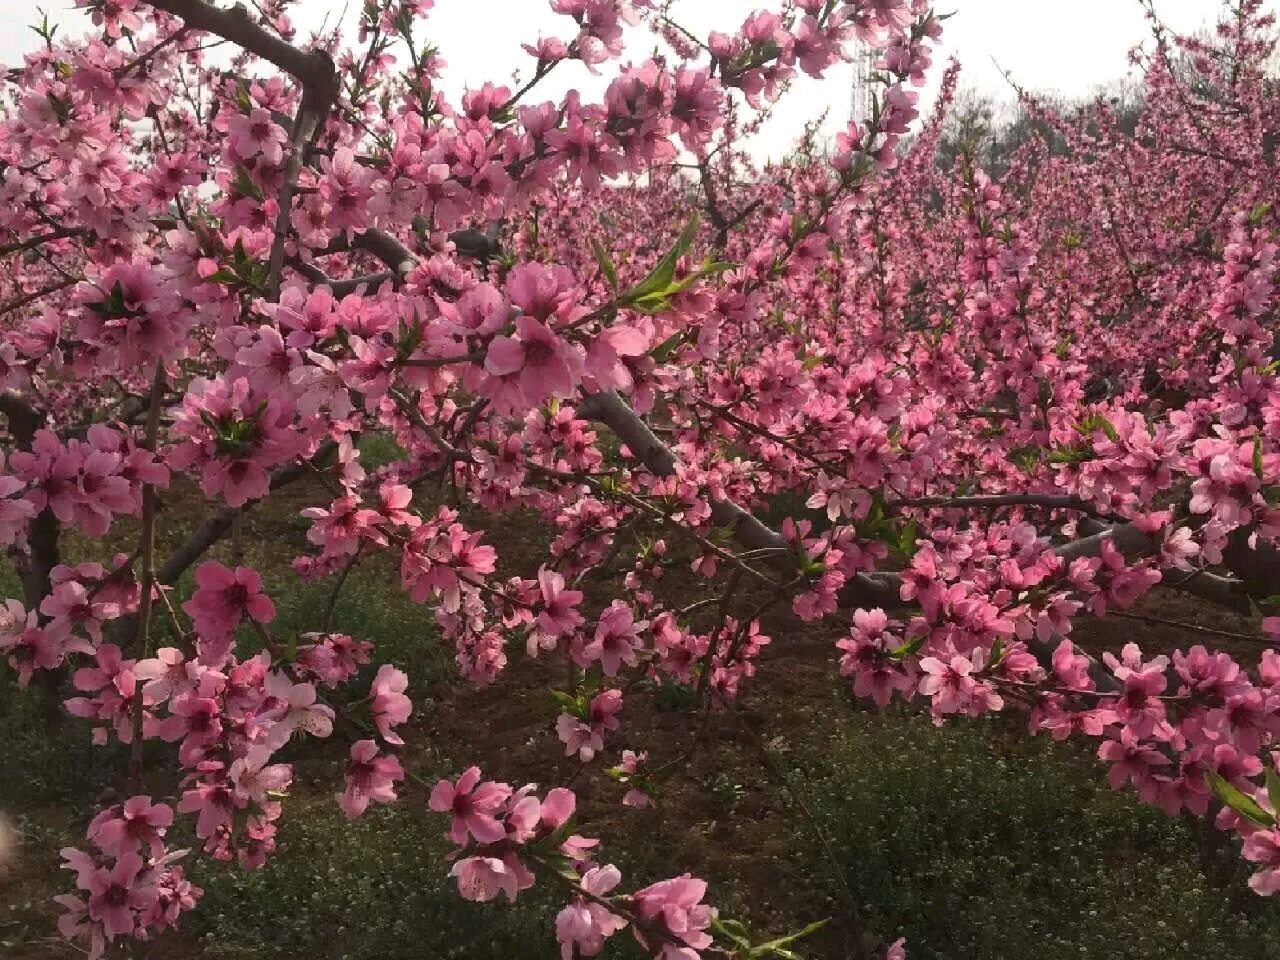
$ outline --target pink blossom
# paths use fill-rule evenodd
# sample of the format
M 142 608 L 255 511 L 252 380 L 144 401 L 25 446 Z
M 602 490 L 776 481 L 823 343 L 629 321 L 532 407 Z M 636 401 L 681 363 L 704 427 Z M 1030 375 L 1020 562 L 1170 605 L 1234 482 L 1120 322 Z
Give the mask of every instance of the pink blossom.
M 605 939 L 624 928 L 628 922 L 595 901 L 578 898 L 562 909 L 556 917 L 556 936 L 561 945 L 561 960 L 573 960 L 575 951 L 583 956 L 596 956 L 601 951 Z M 621 873 L 613 864 L 602 867 L 595 867 L 583 874 L 580 884 L 581 889 L 595 897 L 604 898 L 621 882 Z
M 518 376 L 519 387 L 524 400 L 529 406 L 538 406 L 553 397 L 564 399 L 571 397 L 580 372 L 581 360 L 565 341 L 544 324 L 527 315 L 522 315 L 516 319 L 516 337 L 496 337 L 490 345 L 485 358 L 485 369 L 498 376 Z
M 604 733 L 618 729 L 619 723 L 616 714 L 622 709 L 622 693 L 618 690 L 606 690 L 594 697 L 589 705 L 586 723 L 570 715 L 562 713 L 557 720 L 557 734 L 566 747 L 566 757 L 576 753 L 583 762 L 589 761 L 604 747 Z
M 519 890 L 518 875 L 503 860 L 491 857 L 472 856 L 458 861 L 450 871 L 457 881 L 459 893 L 464 899 L 483 902 L 495 899 L 499 893 L 504 893 L 511 902 L 515 900 Z
M 182 651 L 175 648 L 159 648 L 155 657 L 139 661 L 134 666 L 133 671 L 137 680 L 143 683 L 143 691 L 145 702 L 151 705 L 163 703 L 173 697 L 188 693 L 195 689 L 202 671 L 198 664 L 186 660 Z
M 139 844 L 145 846 L 154 861 L 163 856 L 164 846 L 163 839 L 167 829 L 173 822 L 173 809 L 164 804 L 152 804 L 149 796 L 134 796 L 120 805 L 104 810 L 91 821 L 86 836 L 106 854 L 116 857 L 128 852 L 135 852 Z
M 251 160 L 260 155 L 270 164 L 279 166 L 283 158 L 283 146 L 287 140 L 286 131 L 272 121 L 270 112 L 261 108 L 255 108 L 247 115 L 235 115 L 229 122 L 229 146 L 232 153 L 243 160 Z
M 706 882 L 685 874 L 679 877 L 663 881 L 636 891 L 632 898 L 639 918 L 660 924 L 667 934 L 686 946 L 680 947 L 667 943 L 662 946 L 664 960 L 697 960 L 697 952 L 712 945 L 712 937 L 705 932 L 716 915 L 716 909 L 701 903 L 707 888 Z M 637 928 L 634 933 L 642 946 L 649 946 Z
M 506 836 L 505 829 L 495 816 L 512 792 L 508 784 L 489 781 L 481 782 L 481 768 L 472 766 L 454 783 L 441 779 L 433 789 L 429 798 L 429 806 L 432 811 L 452 814 L 453 818 L 448 836 L 457 844 L 464 845 L 470 835 L 479 843 L 494 843 Z
M 920 681 L 919 688 L 920 693 L 934 698 L 936 707 L 940 713 L 957 712 L 969 701 L 977 687 L 977 682 L 970 676 L 974 667 L 969 659 L 962 656 L 953 656 L 947 664 L 935 657 L 925 657 L 920 662 L 920 668 L 924 674 Z
M 348 819 L 355 819 L 364 813 L 370 803 L 393 803 L 396 799 L 394 784 L 404 778 L 404 772 L 397 758 L 393 756 L 378 756 L 378 746 L 373 740 L 361 740 L 352 745 L 346 773 L 346 790 L 338 798 L 340 807 Z
M 90 919 L 101 923 L 107 938 L 131 934 L 136 924 L 136 913 L 148 909 L 155 901 L 157 892 L 143 873 L 143 860 L 135 853 L 125 853 L 119 857 L 113 867 L 96 870 L 88 879 L 87 889 L 89 894 L 88 911 Z
M 224 828 L 230 828 L 235 812 L 247 806 L 248 798 L 234 790 L 226 783 L 215 779 L 200 781 L 184 792 L 177 807 L 179 813 L 197 813 L 196 835 L 202 839 L 209 840 Z
M 624 750 L 622 756 L 621 771 L 623 775 L 619 778 L 628 785 L 634 784 L 636 777 L 642 774 L 648 759 L 647 752 L 637 752 L 629 750 Z M 642 809 L 651 806 L 653 802 L 648 793 L 636 786 L 632 786 L 622 798 L 622 805 Z
M 585 620 L 576 608 L 585 595 L 580 591 L 565 589 L 565 578 L 559 573 L 544 568 L 539 571 L 538 580 L 543 605 L 543 609 L 538 615 L 535 622 L 545 635 L 555 637 L 573 633 Z
M 234 571 L 215 561 L 206 561 L 196 571 L 197 590 L 182 608 L 193 617 L 197 631 L 213 642 L 221 641 L 237 627 L 245 616 L 261 624 L 270 623 L 275 617 L 275 608 L 271 601 L 262 591 L 262 579 L 254 569 L 238 566 Z M 212 662 L 217 663 L 222 657 L 212 656 Z
M 314 685 L 310 683 L 294 683 L 281 672 L 273 672 L 266 676 L 266 692 L 275 702 L 261 718 L 270 722 L 263 744 L 273 751 L 281 748 L 297 730 L 319 738 L 329 737 L 333 731 L 334 711 L 328 705 L 317 702 L 318 696 Z
M 371 687 L 371 709 L 377 729 L 386 742 L 398 746 L 403 745 L 403 740 L 392 728 L 407 721 L 412 710 L 411 700 L 403 694 L 408 684 L 408 677 L 400 670 L 385 664 L 380 667 Z
M 634 666 L 638 664 L 635 648 L 639 640 L 639 633 L 648 627 L 648 621 L 634 621 L 632 607 L 624 601 L 616 600 L 600 616 L 593 640 L 582 649 L 582 659 L 585 666 L 597 661 L 601 662 L 606 676 L 616 676 L 622 664 Z

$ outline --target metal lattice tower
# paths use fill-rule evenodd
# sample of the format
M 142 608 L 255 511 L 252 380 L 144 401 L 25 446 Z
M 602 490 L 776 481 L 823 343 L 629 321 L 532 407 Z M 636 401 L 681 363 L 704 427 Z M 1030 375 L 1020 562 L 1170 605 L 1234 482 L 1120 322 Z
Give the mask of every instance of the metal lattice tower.
M 874 71 L 875 53 L 872 47 L 864 43 L 859 43 L 853 53 L 853 64 L 850 106 L 850 122 L 865 123 L 871 111 L 871 76 Z

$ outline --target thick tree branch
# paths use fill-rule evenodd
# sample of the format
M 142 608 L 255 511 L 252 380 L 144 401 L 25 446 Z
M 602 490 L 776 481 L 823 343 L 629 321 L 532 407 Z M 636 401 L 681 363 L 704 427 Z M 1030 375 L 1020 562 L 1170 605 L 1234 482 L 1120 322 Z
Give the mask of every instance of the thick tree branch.
M 378 229 L 371 229 L 357 235 L 352 242 L 344 234 L 335 238 L 322 253 L 327 254 L 346 252 L 355 249 L 364 250 L 383 262 L 389 269 L 401 275 L 410 272 L 417 262 L 417 257 L 410 249 L 390 234 Z
M 302 109 L 323 113 L 337 100 L 340 90 L 336 68 L 331 57 L 322 50 L 303 51 L 271 33 L 257 23 L 243 3 L 226 10 L 216 7 L 204 0 L 148 0 L 151 6 L 181 19 L 188 27 L 216 35 L 273 64 L 297 79 L 305 89 Z
M 270 256 L 266 287 L 267 300 L 278 300 L 288 237 L 292 229 L 292 207 L 298 179 L 304 165 L 305 147 L 322 123 L 323 115 L 304 101 L 293 124 L 290 150 L 278 199 L 279 206 Z
M 578 416 L 603 423 L 627 446 L 633 456 L 657 476 L 672 476 L 680 463 L 674 453 L 616 392 L 609 391 L 590 396 L 577 407 Z M 1158 542 L 1131 524 L 1119 524 L 1055 549 L 1064 561 L 1099 555 L 1107 539 L 1130 560 L 1150 556 L 1159 551 Z M 730 528 L 739 542 L 749 549 L 775 550 L 793 554 L 794 546 L 748 511 L 728 499 L 712 502 L 712 522 L 718 526 Z M 839 596 L 842 607 L 880 607 L 887 610 L 902 609 L 913 604 L 900 598 L 901 576 L 892 573 L 860 574 L 846 584 Z M 1173 586 L 1234 610 L 1248 612 L 1248 601 L 1239 583 L 1209 574 L 1201 574 Z M 1041 503 L 1047 498 L 1033 497 L 1034 502 Z
M 47 243 L 75 237 L 83 234 L 84 230 L 76 228 L 66 228 L 35 236 L 0 248 L 0 256 L 6 256 L 11 254 L 24 252 L 35 248 Z

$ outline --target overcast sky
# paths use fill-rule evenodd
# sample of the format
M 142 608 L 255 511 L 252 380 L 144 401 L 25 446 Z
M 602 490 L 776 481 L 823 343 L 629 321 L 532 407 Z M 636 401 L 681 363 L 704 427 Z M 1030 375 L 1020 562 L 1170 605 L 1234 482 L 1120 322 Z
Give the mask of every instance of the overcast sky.
M 958 55 L 964 69 L 960 86 L 1004 96 L 1010 91 L 995 62 L 1025 87 L 1078 97 L 1127 74 L 1127 50 L 1150 37 L 1137 0 L 938 0 L 938 11 L 956 10 L 945 25 L 944 46 L 935 55 L 935 80 L 948 56 Z M 428 36 L 449 63 L 444 82 L 450 92 L 509 77 L 514 67 L 528 72 L 529 61 L 519 45 L 542 34 L 568 38 L 570 21 L 550 13 L 546 0 L 437 0 L 428 20 Z M 831 69 L 824 83 L 803 79 L 753 146 L 757 154 L 775 156 L 785 152 L 808 120 L 828 109 L 828 132 L 843 124 L 848 116 L 850 67 L 842 65 Z M 0 0 L 0 64 L 13 64 L 41 41 L 26 27 L 38 19 L 37 8 L 48 8 L 51 20 L 72 36 L 88 28 L 86 17 L 72 9 L 71 0 Z M 756 0 L 686 0 L 677 8 L 682 22 L 703 37 L 709 29 L 733 30 L 749 12 L 763 5 Z M 1213 21 L 1222 4 L 1216 0 L 1155 0 L 1163 19 L 1176 30 L 1193 31 Z M 358 10 L 361 0 L 306 0 L 295 8 L 294 20 L 304 35 L 321 24 L 328 11 Z M 600 88 L 578 63 L 559 70 L 544 82 L 545 97 L 557 97 L 572 85 L 594 93 Z M 639 60 L 652 46 L 652 40 L 639 39 L 632 49 Z M 926 104 L 932 96 L 933 84 L 923 92 Z M 1280 0 L 1269 0 L 1271 10 Z

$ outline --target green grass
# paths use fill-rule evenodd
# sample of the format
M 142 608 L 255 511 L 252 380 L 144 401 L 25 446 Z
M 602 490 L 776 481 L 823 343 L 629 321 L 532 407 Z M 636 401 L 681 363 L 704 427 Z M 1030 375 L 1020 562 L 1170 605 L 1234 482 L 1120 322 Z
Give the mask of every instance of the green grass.
M 801 817 L 792 820 L 797 851 L 806 850 L 836 912 L 842 903 L 836 868 L 842 869 L 878 932 L 907 937 L 912 960 L 1008 960 L 1028 956 L 1053 960 L 1158 960 L 1208 956 L 1263 960 L 1280 956 L 1280 904 L 1254 896 L 1244 885 L 1249 872 L 1231 841 L 1197 820 L 1168 817 L 1122 793 L 1110 792 L 1096 763 L 1043 740 L 1029 741 L 1007 723 L 957 721 L 939 730 L 925 717 L 895 711 L 854 716 L 828 748 L 803 758 L 794 774 L 835 852 L 834 865 Z M 987 742 L 1000 735 L 998 750 Z
M 252 872 L 202 863 L 194 878 L 205 890 L 204 901 L 188 923 L 188 933 L 198 938 L 211 960 L 285 960 L 289 958 L 324 958 L 328 960 L 390 960 L 394 958 L 558 957 L 552 925 L 556 906 L 546 879 L 514 903 L 470 903 L 459 898 L 444 855 L 450 847 L 440 836 L 441 820 L 410 804 L 373 810 L 355 823 L 346 823 L 332 802 L 306 810 L 286 812 L 279 837 L 279 854 L 264 870 Z
M 442 644 L 431 607 L 413 603 L 401 588 L 398 570 L 385 556 L 371 556 L 354 567 L 333 609 L 332 630 L 373 643 L 373 663 L 392 662 L 408 673 L 413 689 L 454 675 L 451 651 Z M 332 579 L 311 584 L 300 583 L 291 570 L 269 570 L 264 577 L 264 589 L 274 600 L 278 618 L 269 626 L 273 635 L 284 638 L 299 631 L 321 631 L 334 584 Z
M 628 820 L 623 832 L 584 830 L 605 840 L 604 855 L 636 886 L 689 869 L 712 880 L 712 900 L 733 917 L 764 923 L 776 934 L 829 915 L 834 921 L 799 952 L 823 960 L 844 960 L 855 935 L 840 874 L 865 908 L 864 928 L 887 940 L 907 936 L 912 960 L 1168 960 L 1202 956 L 1252 960 L 1280 957 L 1280 903 L 1253 896 L 1235 842 L 1197 821 L 1171 818 L 1108 789 L 1097 765 L 1088 757 L 1023 734 L 1018 720 L 955 722 L 941 729 L 908 711 L 864 712 L 841 707 L 836 725 L 784 731 L 797 748 L 776 756 L 821 828 L 825 845 L 775 773 L 717 759 L 692 777 L 698 811 Z M 183 956 L 214 960 L 399 960 L 406 957 L 556 959 L 553 920 L 564 896 L 553 878 L 544 877 L 514 905 L 466 903 L 455 893 L 440 819 L 428 813 L 417 787 L 395 808 L 376 808 L 355 824 L 344 821 L 332 797 L 342 783 L 338 744 L 307 743 L 290 748 L 299 776 L 281 823 L 278 854 L 263 871 L 248 872 L 192 855 L 193 878 L 207 891 L 202 906 L 185 921 Z M 33 692 L 16 695 L 7 679 L 0 683 L 0 808 L 14 819 L 32 856 L 55 872 L 58 848 L 76 840 L 111 785 L 120 786 L 126 747 L 92 747 L 86 726 L 72 719 L 48 730 Z M 375 662 L 393 662 L 408 671 L 420 719 L 455 680 L 451 651 L 441 645 L 430 609 L 405 598 L 393 560 L 374 556 L 355 567 L 333 612 L 332 630 L 375 642 Z M 256 517 L 243 534 L 247 562 L 260 568 L 278 610 L 273 636 L 320 628 L 333 584 L 302 584 L 285 562 L 302 545 L 306 524 L 288 515 Z M 21 889 L 19 902 L 0 904 L 0 954 L 52 929 L 47 894 L 68 886 L 62 874 Z M 775 859 L 762 866 L 708 853 L 734 853 L 738 831 L 765 825 L 742 820 L 750 784 L 769 784 Z M 419 743 L 413 770 L 428 780 L 458 772 L 442 766 L 470 750 L 465 743 Z M 692 709 L 693 699 L 674 687 L 636 690 L 659 713 Z M 173 788 L 170 747 L 147 744 L 158 797 Z M 613 939 L 603 956 L 611 959 L 643 956 L 626 934 Z M 15 588 L 9 569 L 0 568 L 0 587 Z M 191 587 L 189 574 L 174 593 L 179 604 Z M 167 640 L 164 619 L 157 620 L 157 643 Z M 731 871 L 754 866 L 749 882 Z M 227 562 L 226 542 L 212 554 Z
M 390 435 L 385 433 L 368 433 L 361 437 L 358 446 L 360 454 L 360 463 L 367 470 L 372 470 L 398 460 L 405 459 L 406 453 Z

